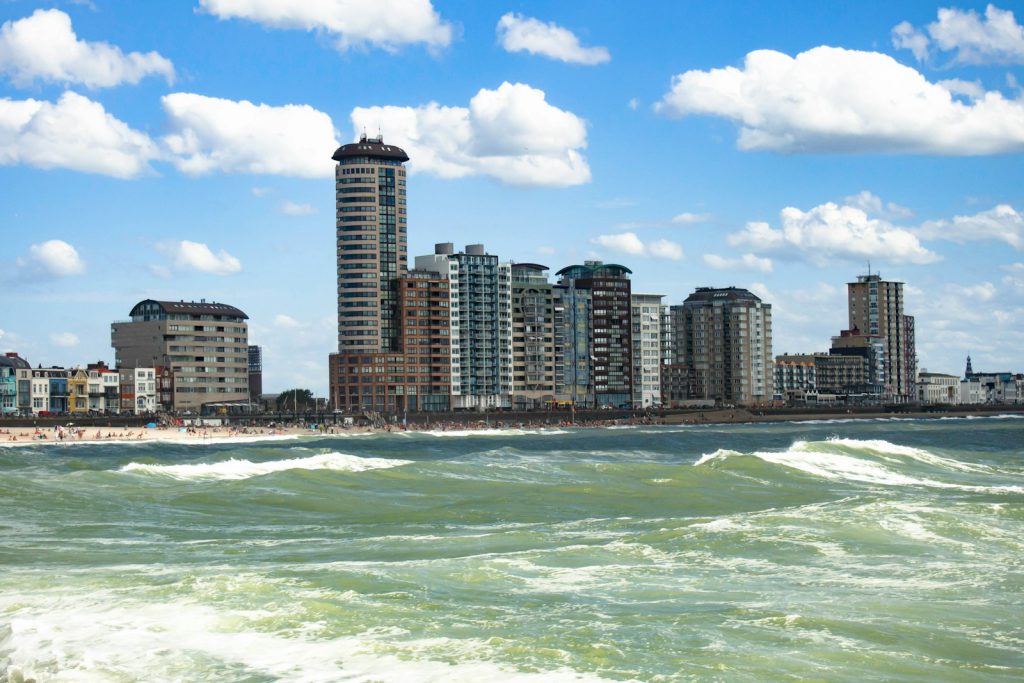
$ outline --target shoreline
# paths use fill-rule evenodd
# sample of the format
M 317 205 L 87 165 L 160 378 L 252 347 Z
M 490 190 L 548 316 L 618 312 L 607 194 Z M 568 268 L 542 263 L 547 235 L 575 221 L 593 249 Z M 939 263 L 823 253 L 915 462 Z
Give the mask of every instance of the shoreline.
M 532 432 L 557 431 L 571 429 L 747 424 L 791 422 L 813 424 L 864 421 L 903 421 L 957 419 L 1024 419 L 1024 407 L 1007 406 L 1005 410 L 982 412 L 965 410 L 937 412 L 857 412 L 762 414 L 744 408 L 709 410 L 673 415 L 585 421 L 574 424 L 563 422 L 553 424 L 548 421 L 514 422 L 490 419 L 476 421 L 411 424 L 406 428 L 396 424 L 383 427 L 320 425 L 314 428 L 308 426 L 260 427 L 117 427 L 95 428 L 69 426 L 0 428 L 0 448 L 20 446 L 120 443 L 159 443 L 209 445 L 294 440 L 306 437 L 353 436 L 386 433 L 425 433 L 437 436 L 470 436 L 476 433 L 500 433 L 512 430 L 528 430 Z

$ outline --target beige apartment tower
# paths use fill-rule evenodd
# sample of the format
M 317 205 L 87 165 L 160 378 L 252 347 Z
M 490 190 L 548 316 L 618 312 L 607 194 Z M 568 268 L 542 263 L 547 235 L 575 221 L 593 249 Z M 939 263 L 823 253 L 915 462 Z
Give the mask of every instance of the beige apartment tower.
M 221 303 L 201 301 L 158 301 L 149 299 L 140 302 L 130 311 L 131 320 L 112 324 L 112 342 L 118 369 L 152 368 L 167 378 L 166 391 L 171 401 L 162 401 L 162 408 L 177 411 L 199 411 L 205 404 L 248 401 L 248 346 L 247 315 L 236 307 Z
M 876 335 L 882 338 L 884 349 L 884 375 L 885 393 L 894 400 L 902 402 L 916 399 L 916 346 L 914 336 L 914 319 L 904 312 L 904 283 L 884 280 L 877 274 L 859 275 L 856 282 L 848 283 L 849 328 L 866 335 Z

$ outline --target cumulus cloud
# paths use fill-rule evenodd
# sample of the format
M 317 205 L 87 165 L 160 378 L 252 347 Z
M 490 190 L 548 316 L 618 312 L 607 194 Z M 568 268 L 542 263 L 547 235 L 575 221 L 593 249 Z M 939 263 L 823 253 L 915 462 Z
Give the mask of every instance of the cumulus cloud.
M 57 9 L 39 10 L 23 19 L 5 22 L 0 29 L 0 72 L 8 75 L 17 86 L 26 86 L 37 80 L 61 83 L 77 83 L 92 88 L 110 87 L 125 83 L 135 84 L 148 75 L 162 75 L 168 83 L 173 82 L 175 73 L 171 62 L 156 52 L 124 54 L 119 48 L 104 42 L 90 42 L 79 40 L 72 27 L 71 17 Z
M 52 333 L 49 335 L 51 342 L 56 346 L 64 348 L 70 348 L 78 345 L 80 340 L 76 334 L 69 332 L 64 332 L 62 333 Z
M 213 172 L 268 174 L 305 177 L 330 177 L 334 170 L 329 154 L 338 145 L 330 116 L 307 105 L 293 105 L 275 106 L 210 97 L 189 93 L 174 93 L 161 98 L 172 133 L 163 138 L 178 168 L 185 173 L 197 175 Z
M 647 256 L 659 259 L 674 260 L 682 260 L 684 256 L 684 251 L 678 243 L 663 239 L 655 240 L 645 244 L 634 232 L 625 232 L 616 234 L 601 235 L 591 239 L 591 243 L 603 247 L 608 250 L 632 256 Z
M 540 55 L 565 62 L 587 65 L 595 65 L 605 63 L 611 60 L 609 51 L 603 47 L 583 47 L 574 33 L 552 22 L 548 24 L 537 19 L 514 13 L 506 13 L 499 21 L 496 28 L 499 41 L 505 50 L 511 52 L 527 51 L 531 54 Z
M 990 240 L 1004 242 L 1018 250 L 1024 250 L 1024 217 L 1010 205 L 998 205 L 992 209 L 970 216 L 956 216 L 950 220 L 927 221 L 918 228 L 917 234 L 924 238 L 939 239 L 960 243 Z
M 590 168 L 580 152 L 587 144 L 586 124 L 581 118 L 548 103 L 544 92 L 528 85 L 505 82 L 495 90 L 481 89 L 470 101 L 468 107 L 444 106 L 433 102 L 417 107 L 381 106 L 354 109 L 350 117 L 355 130 L 383 128 L 387 142 L 404 148 L 410 156 L 409 169 L 434 174 L 443 178 L 457 178 L 475 175 L 488 175 L 510 185 L 564 187 L 590 182 Z
M 727 237 L 729 245 L 751 249 L 756 254 L 770 253 L 807 260 L 819 266 L 827 265 L 836 259 L 859 261 L 871 260 L 899 264 L 927 264 L 939 260 L 939 256 L 923 247 L 915 234 L 906 228 L 898 227 L 882 219 L 870 219 L 862 209 L 828 202 L 805 212 L 793 207 L 784 208 L 780 213 L 781 228 L 775 229 L 762 222 L 748 222 L 744 229 Z
M 881 198 L 866 190 L 854 195 L 848 196 L 843 200 L 846 205 L 861 209 L 868 214 L 890 219 L 901 218 L 906 219 L 914 216 L 914 212 L 908 208 L 892 202 L 883 202 Z
M 710 267 L 715 269 L 730 270 L 745 270 L 762 272 L 767 273 L 773 271 L 773 264 L 771 259 L 759 257 L 753 254 L 745 254 L 738 258 L 728 258 L 715 254 L 708 253 L 703 256 L 704 262 Z
M 971 155 L 1021 152 L 1024 148 L 1024 101 L 1005 99 L 999 92 L 989 91 L 970 104 L 957 100 L 948 89 L 927 80 L 919 72 L 884 54 L 821 46 L 792 57 L 769 49 L 749 53 L 742 68 L 728 67 L 707 71 L 693 70 L 674 76 L 671 89 L 656 107 L 657 111 L 672 118 L 701 113 L 733 119 L 740 127 L 738 147 L 743 150 L 826 153 L 907 153 L 945 155 Z
M 307 215 L 317 212 L 316 210 L 310 203 L 297 203 L 290 201 L 286 201 L 280 206 L 280 210 L 283 214 L 296 216 Z
M 102 105 L 70 91 L 64 93 L 56 104 L 44 101 L 0 99 L 0 165 L 22 164 L 44 169 L 62 168 L 123 178 L 133 178 L 150 171 L 149 161 L 160 156 L 157 147 L 148 136 L 131 128 L 105 111 Z
M 85 264 L 76 249 L 67 242 L 55 239 L 29 246 L 29 256 L 17 258 L 17 264 L 25 275 L 42 275 L 48 277 L 66 277 L 84 274 L 86 270 Z
M 271 28 L 304 30 L 328 34 L 334 38 L 335 46 L 340 50 L 369 45 L 392 51 L 409 44 L 423 43 L 432 48 L 443 48 L 450 44 L 453 34 L 452 26 L 441 19 L 429 0 L 308 0 L 302 3 L 291 0 L 200 0 L 200 5 L 204 10 L 220 19 L 246 19 Z
M 954 62 L 969 64 L 1024 64 L 1024 26 L 1018 24 L 1012 11 L 1000 9 L 989 3 L 983 17 L 974 10 L 962 10 L 955 8 L 939 8 L 937 21 L 929 24 L 925 30 L 916 29 L 908 22 L 902 22 L 892 30 L 894 47 L 910 49 L 918 60 L 926 59 L 932 45 L 939 50 L 953 53 Z
M 216 255 L 205 243 L 183 240 L 172 242 L 166 242 L 157 245 L 157 250 L 167 254 L 176 268 L 182 270 L 189 269 L 219 275 L 227 275 L 241 271 L 242 267 L 239 259 L 221 249 Z
M 677 215 L 672 218 L 672 223 L 681 224 L 693 224 L 706 222 L 712 218 L 712 214 L 708 213 L 698 213 L 684 212 Z
M 300 322 L 291 316 L 284 314 L 277 314 L 274 319 L 273 324 L 274 328 L 287 329 L 296 329 L 302 326 Z

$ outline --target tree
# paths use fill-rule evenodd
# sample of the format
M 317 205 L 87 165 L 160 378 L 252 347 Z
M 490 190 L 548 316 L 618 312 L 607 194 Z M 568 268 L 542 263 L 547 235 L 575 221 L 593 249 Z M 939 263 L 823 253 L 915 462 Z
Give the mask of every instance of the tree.
M 276 400 L 276 408 L 278 412 L 291 412 L 295 411 L 302 412 L 315 409 L 315 404 L 312 392 L 307 389 L 291 389 L 280 393 Z

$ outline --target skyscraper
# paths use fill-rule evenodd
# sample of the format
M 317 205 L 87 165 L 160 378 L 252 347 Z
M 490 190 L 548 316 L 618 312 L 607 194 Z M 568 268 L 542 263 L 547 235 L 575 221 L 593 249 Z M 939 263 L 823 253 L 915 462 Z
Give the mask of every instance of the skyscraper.
M 387 378 L 397 375 L 392 370 L 404 366 L 404 359 L 395 355 L 401 346 L 398 318 L 398 292 L 394 282 L 407 271 L 406 171 L 403 164 L 410 159 L 403 149 L 384 144 L 381 137 L 369 138 L 364 134 L 357 143 L 341 145 L 332 157 L 335 161 L 337 268 L 338 353 L 331 356 L 329 381 L 332 404 L 336 409 L 363 409 L 380 411 L 394 406 L 394 399 L 388 400 Z
M 892 399 L 899 401 L 913 400 L 916 395 L 916 355 L 913 318 L 904 313 L 904 282 L 884 281 L 877 273 L 857 276 L 857 282 L 848 284 L 849 327 L 868 335 L 878 335 L 883 338 L 885 350 L 885 375 L 884 379 L 886 392 Z
M 391 281 L 405 273 L 407 263 L 406 181 L 404 164 L 409 158 L 405 151 L 397 147 L 385 145 L 381 137 L 369 138 L 364 134 L 358 143 L 342 145 L 331 157 L 339 163 L 335 167 L 337 220 L 338 350 L 367 352 L 396 350 L 398 334 L 396 316 L 397 298 Z

